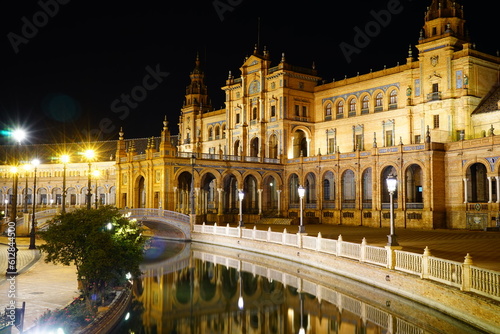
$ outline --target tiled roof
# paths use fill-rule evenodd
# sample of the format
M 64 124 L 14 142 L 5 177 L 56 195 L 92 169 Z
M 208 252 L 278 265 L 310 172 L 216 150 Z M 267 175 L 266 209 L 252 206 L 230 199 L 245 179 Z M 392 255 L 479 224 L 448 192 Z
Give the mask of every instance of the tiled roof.
M 499 104 L 500 98 L 500 86 L 497 86 L 493 88 L 493 89 L 489 94 L 484 97 L 478 106 L 473 112 L 472 115 L 476 114 L 487 113 L 491 112 L 498 111 L 500 110 Z

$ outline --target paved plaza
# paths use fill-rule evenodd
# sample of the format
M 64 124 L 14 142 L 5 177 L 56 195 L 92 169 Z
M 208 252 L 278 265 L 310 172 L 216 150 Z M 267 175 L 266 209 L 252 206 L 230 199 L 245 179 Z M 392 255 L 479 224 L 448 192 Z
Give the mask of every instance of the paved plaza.
M 75 268 L 71 266 L 54 265 L 43 261 L 43 255 L 37 250 L 28 250 L 29 238 L 18 238 L 18 273 L 15 283 L 16 300 L 19 308 L 24 300 L 26 304 L 25 330 L 34 325 L 36 319 L 48 309 L 62 308 L 71 302 L 78 294 Z M 471 255 L 474 265 L 482 268 L 500 271 L 500 232 L 488 231 L 440 230 L 427 230 L 401 229 L 396 231 L 399 243 L 405 251 L 422 253 L 426 245 L 430 250 L 432 255 L 440 258 L 462 262 L 467 253 Z M 365 238 L 368 245 L 377 246 L 384 246 L 387 242 L 388 229 L 334 225 L 305 225 L 306 233 L 312 236 L 317 236 L 320 232 L 323 238 L 332 238 L 337 239 L 341 234 L 343 241 L 359 243 Z M 7 306 L 10 283 L 5 274 L 7 266 L 7 237 L 0 237 L 0 295 L 1 309 Z M 250 229 L 255 227 L 260 230 L 267 230 L 271 227 L 271 231 L 282 232 L 285 228 L 289 234 L 298 232 L 298 225 L 260 225 L 246 224 L 245 228 Z

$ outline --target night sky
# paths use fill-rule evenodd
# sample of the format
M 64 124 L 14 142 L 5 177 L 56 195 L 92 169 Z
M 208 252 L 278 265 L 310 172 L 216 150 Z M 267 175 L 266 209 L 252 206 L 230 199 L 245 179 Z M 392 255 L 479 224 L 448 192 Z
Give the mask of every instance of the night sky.
M 270 52 L 273 65 L 277 65 L 284 51 L 288 63 L 309 68 L 314 62 L 320 76 L 328 82 L 368 72 L 405 63 L 409 45 L 416 45 L 423 24 L 425 10 L 431 0 L 318 1 L 242 0 L 99 2 L 95 1 L 40 0 L 41 1 L 7 1 L 0 12 L 1 54 L 0 125 L 2 129 L 23 126 L 29 131 L 29 142 L 34 144 L 68 141 L 85 141 L 89 139 L 115 140 L 120 126 L 124 129 L 126 138 L 140 138 L 160 135 L 163 117 L 167 116 L 172 134 L 177 134 L 177 125 L 185 91 L 197 52 L 201 59 L 213 107 L 218 109 L 224 106 L 224 96 L 221 89 L 230 70 L 236 78 L 245 57 L 251 55 L 256 44 Z M 492 54 L 499 48 L 496 11 L 489 1 L 463 1 L 471 39 L 479 50 Z M 341 47 L 354 46 L 356 31 L 373 27 L 371 39 L 356 51 L 346 56 Z M 138 100 L 130 98 L 133 91 Z M 413 46 L 413 56 L 418 54 Z

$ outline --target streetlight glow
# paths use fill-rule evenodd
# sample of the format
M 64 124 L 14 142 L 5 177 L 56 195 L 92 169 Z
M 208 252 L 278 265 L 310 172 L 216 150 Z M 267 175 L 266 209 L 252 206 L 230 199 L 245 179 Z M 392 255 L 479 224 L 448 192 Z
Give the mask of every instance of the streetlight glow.
M 242 202 L 244 198 L 245 194 L 243 191 L 244 190 L 239 190 L 238 192 L 239 202 L 240 200 L 239 211 L 239 226 L 242 227 L 244 226 L 244 224 L 242 216 Z
M 36 211 L 36 179 L 37 169 L 40 164 L 40 160 L 36 158 L 31 161 L 31 164 L 34 168 L 33 190 L 33 205 L 32 216 L 31 225 L 30 238 L 30 242 L 29 249 L 36 249 L 35 238 L 35 232 L 37 223 L 36 222 L 36 215 L 35 217 Z
M 305 229 L 303 223 L 303 199 L 305 195 L 305 188 L 301 185 L 299 185 L 298 189 L 298 193 L 300 204 L 300 216 L 299 233 L 304 233 L 305 231 Z
M 390 235 L 388 235 L 388 242 L 387 246 L 399 246 L 398 242 L 397 241 L 395 233 L 394 210 L 393 196 L 397 188 L 397 179 L 395 175 L 391 174 L 389 174 L 386 179 L 386 183 L 390 198 Z
M 12 138 L 17 142 L 20 144 L 27 136 L 27 134 L 25 130 L 18 128 L 16 129 L 14 129 L 11 133 Z

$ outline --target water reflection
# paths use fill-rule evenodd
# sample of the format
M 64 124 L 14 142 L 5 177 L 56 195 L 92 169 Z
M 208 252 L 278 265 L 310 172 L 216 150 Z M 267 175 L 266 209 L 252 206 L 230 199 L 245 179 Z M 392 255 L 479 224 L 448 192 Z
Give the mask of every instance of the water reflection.
M 416 303 L 360 283 L 316 269 L 279 259 L 252 253 L 194 243 L 180 243 L 162 240 L 155 240 L 146 254 L 146 260 L 143 266 L 144 277 L 134 284 L 134 300 L 130 312 L 114 333 L 321 333 L 482 333 L 480 331 L 431 309 L 426 308 Z

